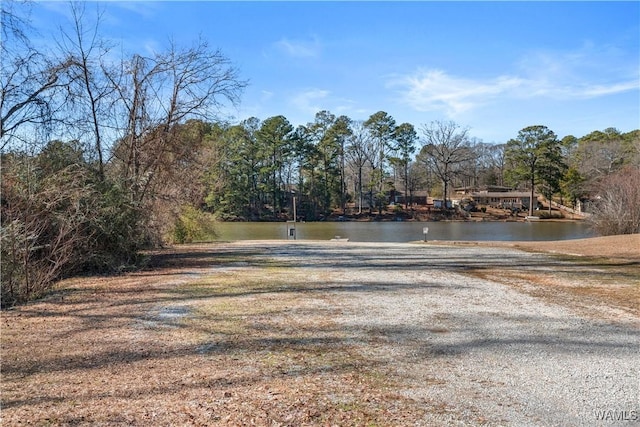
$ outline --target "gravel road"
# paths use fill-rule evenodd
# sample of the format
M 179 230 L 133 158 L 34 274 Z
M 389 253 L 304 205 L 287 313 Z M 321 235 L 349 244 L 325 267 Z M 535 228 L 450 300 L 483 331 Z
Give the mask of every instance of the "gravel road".
M 640 425 L 640 319 L 633 316 L 611 318 L 587 316 L 566 305 L 559 305 L 524 294 L 511 287 L 465 274 L 469 268 L 517 266 L 534 274 L 559 265 L 547 262 L 548 256 L 501 248 L 331 242 L 241 243 L 253 247 L 263 245 L 263 258 L 296 269 L 306 269 L 311 295 L 317 291 L 318 304 L 329 303 L 339 308 L 335 321 L 346 331 L 350 341 L 387 376 L 402 384 L 401 393 L 430 409 L 426 418 L 416 421 L 416 425 L 534 425 L 538 426 L 611 425 Z M 314 291 L 314 284 L 324 285 Z

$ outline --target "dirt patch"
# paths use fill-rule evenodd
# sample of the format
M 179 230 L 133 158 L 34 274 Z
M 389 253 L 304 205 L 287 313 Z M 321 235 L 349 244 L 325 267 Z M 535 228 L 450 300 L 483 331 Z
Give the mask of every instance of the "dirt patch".
M 591 238 L 555 241 L 516 241 L 512 242 L 504 241 L 492 241 L 472 242 L 458 241 L 454 242 L 440 241 L 431 241 L 430 244 L 448 244 L 513 248 L 531 251 L 553 253 L 596 258 L 619 259 L 640 262 L 640 234 L 608 236 Z

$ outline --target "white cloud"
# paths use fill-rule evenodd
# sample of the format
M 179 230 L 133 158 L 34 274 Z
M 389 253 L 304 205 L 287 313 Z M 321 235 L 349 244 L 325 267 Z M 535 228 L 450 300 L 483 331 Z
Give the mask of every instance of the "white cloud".
M 151 1 L 134 1 L 124 2 L 120 0 L 108 0 L 104 2 L 112 7 L 121 9 L 125 11 L 133 13 L 143 18 L 148 19 L 153 18 L 156 14 L 160 12 L 163 2 Z
M 606 45 L 599 46 L 588 41 L 575 50 L 567 51 L 539 50 L 527 53 L 516 65 L 519 73 L 523 75 L 528 84 L 524 87 L 529 97 L 535 96 L 548 97 L 555 100 L 576 99 L 589 99 L 631 91 L 640 89 L 639 72 L 637 57 L 625 58 L 625 53 L 618 48 Z
M 267 90 L 261 90 L 260 93 L 260 98 L 261 102 L 265 102 L 269 100 L 274 97 L 274 92 Z
M 478 107 L 491 99 L 509 92 L 515 92 L 526 83 L 520 78 L 508 76 L 502 76 L 484 81 L 450 75 L 441 70 L 426 70 L 422 69 L 413 74 L 396 78 L 391 81 L 389 86 L 401 88 L 402 99 L 417 111 L 432 111 L 443 110 L 448 116 L 453 117 L 464 112 Z
M 291 40 L 284 37 L 273 45 L 280 51 L 291 57 L 300 58 L 310 58 L 319 56 L 321 51 L 321 44 L 315 36 L 312 40 Z
M 417 111 L 440 111 L 452 118 L 485 106 L 515 100 L 564 101 L 587 100 L 640 90 L 639 71 L 636 55 L 629 56 L 625 51 L 610 45 L 599 45 L 586 41 L 574 50 L 535 50 L 524 53 L 520 59 L 513 64 L 512 71 L 483 78 L 477 78 L 466 75 L 456 75 L 440 69 L 428 69 L 420 68 L 411 73 L 391 77 L 386 85 L 399 91 L 401 101 Z
M 504 75 L 492 78 L 480 79 L 455 76 L 436 69 L 421 69 L 411 74 L 393 77 L 388 83 L 388 87 L 399 88 L 401 100 L 415 110 L 420 112 L 433 111 L 442 111 L 449 117 L 454 118 L 461 114 L 495 102 L 501 99 L 523 99 L 544 98 L 559 100 L 589 99 L 632 91 L 640 89 L 640 84 L 637 79 L 619 79 L 610 83 L 596 83 L 580 81 L 570 72 L 546 61 L 542 73 L 536 73 L 529 69 L 528 76 Z
M 291 97 L 290 103 L 301 112 L 308 114 L 310 114 L 312 118 L 317 112 L 327 108 L 322 106 L 318 101 L 324 101 L 325 103 L 330 93 L 329 91 L 315 88 L 307 89 Z
M 636 80 L 631 81 L 616 83 L 609 85 L 592 85 L 584 88 L 582 93 L 584 98 L 591 98 L 615 94 L 625 92 L 636 90 L 636 91 L 640 89 L 640 81 Z
M 316 114 L 321 111 L 326 110 L 337 116 L 344 115 L 353 118 L 362 116 L 366 113 L 371 114 L 368 110 L 358 107 L 357 102 L 349 98 L 337 96 L 329 90 L 317 88 L 309 88 L 296 93 L 288 98 L 288 104 L 295 110 L 289 114 L 293 117 L 299 117 L 298 123 L 303 124 L 313 120 Z
M 337 115 L 346 115 L 348 116 L 352 114 L 356 114 L 360 115 L 366 113 L 368 110 L 361 108 L 355 108 L 356 104 L 355 100 L 346 99 L 342 99 L 339 104 L 335 105 L 332 111 Z

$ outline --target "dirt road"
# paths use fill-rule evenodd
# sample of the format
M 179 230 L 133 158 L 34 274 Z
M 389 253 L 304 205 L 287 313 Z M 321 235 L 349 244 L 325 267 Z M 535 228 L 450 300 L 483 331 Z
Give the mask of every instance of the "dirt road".
M 638 295 L 637 263 L 601 261 L 591 262 L 496 247 L 410 244 L 371 244 L 336 242 L 243 242 L 183 247 L 157 257 L 154 269 L 115 278 L 84 279 L 67 282 L 64 288 L 47 299 L 2 314 L 2 425 L 39 424 L 66 425 L 433 425 L 634 425 L 640 421 L 640 317 L 633 297 Z

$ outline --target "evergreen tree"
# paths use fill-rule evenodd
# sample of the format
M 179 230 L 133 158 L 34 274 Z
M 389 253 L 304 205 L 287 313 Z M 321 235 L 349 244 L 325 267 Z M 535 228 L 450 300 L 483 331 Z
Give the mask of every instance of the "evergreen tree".
M 372 171 L 370 187 L 371 194 L 375 191 L 375 201 L 381 214 L 385 196 L 385 181 L 388 175 L 386 168 L 387 161 L 389 160 L 389 154 L 394 148 L 394 141 L 396 126 L 395 119 L 387 113 L 383 111 L 379 111 L 370 116 L 364 123 L 370 133 L 372 138 L 375 143 L 375 155 L 371 158 L 372 166 Z
M 512 167 L 508 174 L 514 181 L 524 181 L 528 182 L 531 192 L 529 215 L 533 215 L 536 185 L 548 195 L 559 190 L 560 179 L 566 167 L 561 155 L 561 143 L 557 138 L 554 132 L 544 126 L 530 126 L 519 131 L 517 138 L 509 141 L 506 148 L 506 158 Z
M 257 139 L 260 146 L 263 163 L 260 172 L 264 180 L 263 183 L 269 191 L 271 196 L 271 202 L 274 218 L 277 218 L 281 211 L 283 206 L 282 200 L 284 187 L 284 171 L 288 161 L 293 157 L 293 127 L 284 116 L 280 115 L 265 119 L 257 133 Z
M 412 156 L 416 149 L 417 134 L 413 126 L 408 123 L 403 123 L 397 127 L 395 133 L 396 149 L 398 156 L 398 162 L 402 170 L 402 178 L 404 186 L 405 209 L 408 208 L 408 192 L 409 170 L 409 166 Z

